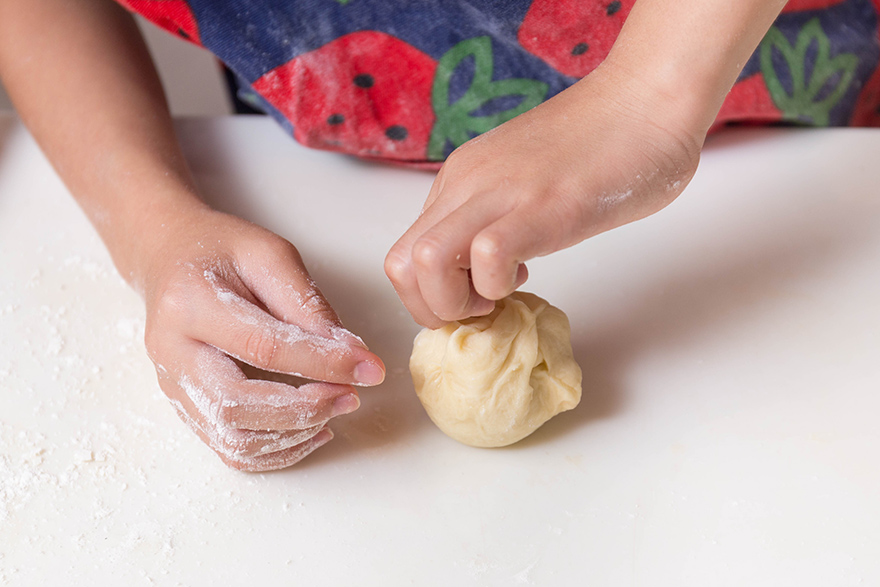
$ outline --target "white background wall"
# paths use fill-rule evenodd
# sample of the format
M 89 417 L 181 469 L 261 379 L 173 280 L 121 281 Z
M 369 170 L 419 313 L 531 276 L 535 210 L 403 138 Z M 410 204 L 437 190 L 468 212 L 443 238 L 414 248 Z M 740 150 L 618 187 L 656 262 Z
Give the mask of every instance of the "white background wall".
M 138 17 L 138 21 L 159 72 L 173 116 L 214 116 L 230 114 L 232 110 L 219 64 L 208 52 L 169 34 Z M 11 110 L 11 103 L 0 86 L 0 110 Z

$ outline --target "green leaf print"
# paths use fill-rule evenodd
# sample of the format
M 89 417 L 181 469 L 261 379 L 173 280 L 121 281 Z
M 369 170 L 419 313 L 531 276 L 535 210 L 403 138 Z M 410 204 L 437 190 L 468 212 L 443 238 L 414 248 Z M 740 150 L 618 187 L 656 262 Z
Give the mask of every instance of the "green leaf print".
M 428 158 L 434 160 L 442 160 L 447 142 L 451 142 L 455 148 L 465 143 L 475 134 L 481 134 L 540 104 L 548 92 L 548 85 L 536 80 L 520 78 L 492 81 L 494 66 L 491 41 L 487 35 L 461 41 L 444 54 L 438 64 L 432 88 L 432 105 L 436 118 L 429 141 Z M 449 102 L 450 82 L 457 68 L 469 55 L 474 57 L 474 71 L 470 86 L 462 96 L 453 103 Z M 514 107 L 491 114 L 479 116 L 472 114 L 493 100 L 508 96 L 523 96 L 522 100 Z
M 845 94 L 853 80 L 858 61 L 857 55 L 850 53 L 843 53 L 830 58 L 830 41 L 822 29 L 819 19 L 815 17 L 802 27 L 793 47 L 778 28 L 774 26 L 768 32 L 760 46 L 760 65 L 768 89 L 775 104 L 783 113 L 785 118 L 807 121 L 819 126 L 828 125 L 830 112 Z M 783 57 L 790 73 L 792 93 L 787 92 L 773 63 L 774 49 Z M 814 43 L 816 48 L 815 62 L 809 72 L 808 51 Z M 834 86 L 823 98 L 819 99 L 820 93 L 835 76 L 839 76 Z

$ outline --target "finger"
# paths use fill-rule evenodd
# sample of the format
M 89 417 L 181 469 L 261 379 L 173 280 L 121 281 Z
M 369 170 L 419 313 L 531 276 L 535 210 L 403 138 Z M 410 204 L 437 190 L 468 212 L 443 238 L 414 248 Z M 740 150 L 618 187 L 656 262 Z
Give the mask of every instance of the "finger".
M 316 450 L 330 441 L 334 436 L 331 429 L 325 427 L 312 438 L 296 446 L 277 452 L 255 457 L 232 460 L 221 458 L 228 466 L 246 472 L 264 472 L 286 468 L 297 463 Z
M 417 323 L 424 327 L 435 329 L 443 326 L 446 322 L 437 317 L 426 304 L 421 294 L 415 272 L 412 267 L 412 259 L 409 248 L 398 242 L 387 254 L 384 264 L 385 272 L 403 305 Z
M 308 383 L 295 388 L 274 382 L 255 380 L 246 380 L 228 391 L 224 418 L 233 427 L 252 430 L 296 430 L 312 426 L 338 416 L 350 413 L 359 408 L 360 400 L 355 390 L 351 387 L 325 383 Z
M 489 312 L 495 307 L 494 301 L 478 295 L 472 286 L 468 270 L 471 266 L 471 243 L 475 235 L 503 215 L 506 207 L 503 200 L 499 201 L 496 193 L 470 199 L 427 230 L 414 243 L 412 249 L 413 262 L 420 292 L 425 302 L 434 314 L 443 320 L 451 321 Z
M 415 260 L 416 254 L 422 261 L 422 265 L 430 265 L 438 248 L 450 244 L 439 232 L 437 242 L 432 243 L 430 239 L 419 245 L 420 251 L 414 251 L 414 246 L 430 231 L 457 211 L 458 207 L 467 204 L 465 197 L 452 195 L 440 199 L 439 195 L 445 176 L 442 171 L 432 187 L 425 210 L 391 249 L 385 260 L 385 271 L 404 305 L 418 323 L 429 328 L 441 328 L 450 318 L 439 316 L 430 302 L 426 300 L 420 281 L 423 273 L 428 274 L 430 270 L 419 270 Z M 466 298 L 462 275 L 469 265 L 469 247 L 458 247 L 458 251 L 446 254 L 447 269 L 452 276 L 446 276 L 453 284 L 447 291 L 442 288 L 431 290 L 438 292 L 448 291 L 443 299 L 434 303 L 443 307 L 459 305 L 463 299 L 472 300 L 474 305 L 455 311 L 440 310 L 441 314 L 458 317 L 488 313 L 495 305 L 479 299 L 469 284 Z M 509 199 L 504 199 L 496 207 L 486 210 L 490 217 L 497 217 L 505 213 L 512 204 Z M 443 281 L 442 277 L 433 281 Z M 434 287 L 431 283 L 425 284 Z
M 242 256 L 240 263 L 240 277 L 245 285 L 273 315 L 281 321 L 299 325 L 316 334 L 366 348 L 363 340 L 344 328 L 339 318 L 308 272 L 296 248 L 288 242 L 278 238 L 262 244 L 252 255 Z
M 412 235 L 408 232 L 393 246 L 387 255 L 384 264 L 384 270 L 400 300 L 416 322 L 425 327 L 434 329 L 442 327 L 446 322 L 435 315 L 422 297 L 412 259 L 411 250 Z
M 207 343 L 247 363 L 264 370 L 292 374 L 315 380 L 343 384 L 376 385 L 382 382 L 385 372 L 381 359 L 364 348 L 339 339 L 315 334 L 298 325 L 280 321 L 243 297 L 238 292 L 225 288 L 221 283 L 212 283 L 210 289 L 200 289 L 201 298 L 190 304 L 200 309 L 188 315 L 187 334 L 193 339 Z
M 233 468 L 246 472 L 264 472 L 282 469 L 294 465 L 316 450 L 330 441 L 334 436 L 331 429 L 324 427 L 312 438 L 298 445 L 281 451 L 259 456 L 236 459 L 227 459 L 220 455 L 225 464 Z
M 186 396 L 181 399 L 169 399 L 178 415 L 196 435 L 222 458 L 232 460 L 252 459 L 286 450 L 307 441 L 317 435 L 327 424 L 322 424 L 308 429 L 295 431 L 256 431 L 235 429 L 216 424 L 205 419 Z
M 218 439 L 218 430 L 205 427 L 204 423 L 184 408 L 181 402 L 172 399 L 172 403 L 181 419 L 192 430 L 211 448 L 228 467 L 248 472 L 257 472 L 281 469 L 293 465 L 333 438 L 332 431 L 324 425 L 296 434 L 282 434 L 280 438 L 274 438 L 261 443 L 262 437 L 268 436 L 275 437 L 277 433 L 268 432 L 262 433 L 238 431 L 244 437 L 231 442 L 225 438 Z
M 415 271 L 412 255 L 412 246 L 423 233 L 455 209 L 459 202 L 450 198 L 438 199 L 446 183 L 447 166 L 444 166 L 437 175 L 418 218 L 390 249 L 385 259 L 384 270 L 402 303 L 418 324 L 430 328 L 440 328 L 447 322 L 437 317 L 422 297 Z
M 545 206 L 543 210 L 524 206 L 497 220 L 480 231 L 473 239 L 470 252 L 472 280 L 475 289 L 479 295 L 492 299 L 501 299 L 514 291 L 526 281 L 528 273 L 524 263 L 533 258 L 551 253 L 570 244 L 564 220 L 550 215 L 545 210 L 552 206 Z
M 189 401 L 194 409 L 210 429 L 235 429 L 287 431 L 305 430 L 322 425 L 331 418 L 354 411 L 361 404 L 353 387 L 344 385 L 321 383 L 311 383 L 298 387 L 276 382 L 248 379 L 234 361 L 214 347 L 190 341 L 181 346 L 180 353 L 184 358 L 175 374 L 166 372 L 167 383 L 172 389 L 177 388 L 181 393 L 173 395 L 176 399 Z

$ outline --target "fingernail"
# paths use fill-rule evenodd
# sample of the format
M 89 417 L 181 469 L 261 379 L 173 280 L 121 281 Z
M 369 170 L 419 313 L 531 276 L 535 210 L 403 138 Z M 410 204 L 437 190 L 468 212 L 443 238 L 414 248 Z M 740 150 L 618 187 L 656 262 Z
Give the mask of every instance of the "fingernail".
M 496 301 L 483 298 L 478 301 L 474 306 L 472 311 L 474 316 L 482 316 L 490 314 L 494 310 L 496 305 Z
M 515 290 L 522 286 L 528 279 L 529 273 L 526 264 L 520 263 L 517 268 L 516 274 L 514 280 L 514 284 L 513 289 Z
M 333 401 L 331 413 L 332 417 L 336 417 L 341 415 L 348 414 L 358 409 L 360 405 L 359 397 L 353 393 L 338 397 Z
M 323 445 L 333 439 L 334 435 L 331 429 L 325 428 L 313 437 L 313 442 L 319 445 Z
M 378 365 L 369 361 L 364 361 L 357 364 L 354 370 L 354 377 L 357 383 L 368 386 L 381 384 L 384 379 L 385 374 L 383 369 Z

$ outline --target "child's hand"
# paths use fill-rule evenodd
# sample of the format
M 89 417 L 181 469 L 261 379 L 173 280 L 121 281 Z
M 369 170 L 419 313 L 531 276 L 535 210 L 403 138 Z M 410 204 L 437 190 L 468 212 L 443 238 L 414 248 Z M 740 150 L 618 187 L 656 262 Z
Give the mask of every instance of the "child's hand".
M 243 220 L 204 209 L 189 214 L 164 233 L 161 247 L 152 252 L 141 281 L 146 299 L 147 315 L 146 347 L 158 373 L 160 385 L 183 419 L 229 466 L 246 471 L 262 471 L 287 467 L 333 438 L 326 424 L 330 418 L 355 410 L 360 404 L 353 385 L 376 385 L 384 379 L 384 365 L 357 337 L 345 329 L 308 274 L 294 246 L 279 237 Z M 317 381 L 297 387 L 274 382 L 248 379 L 231 357 L 264 370 L 298 375 Z
M 496 301 L 516 290 L 528 278 L 524 262 L 573 245 L 589 237 L 656 212 L 672 201 L 684 188 L 695 172 L 705 132 L 686 129 L 672 99 L 659 100 L 656 91 L 600 67 L 584 80 L 545 103 L 460 147 L 449 157 L 436 178 L 420 217 L 394 246 L 386 258 L 386 271 L 405 306 L 419 323 L 435 329 L 446 322 L 491 312 Z

